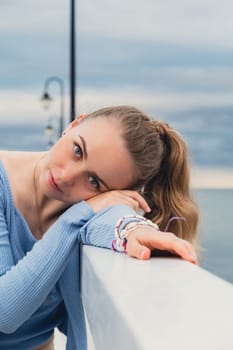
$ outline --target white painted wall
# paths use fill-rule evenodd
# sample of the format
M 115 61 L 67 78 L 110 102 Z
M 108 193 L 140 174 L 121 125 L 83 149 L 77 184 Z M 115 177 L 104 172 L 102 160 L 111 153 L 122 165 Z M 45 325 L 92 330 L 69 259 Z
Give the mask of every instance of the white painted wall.
M 153 258 L 148 261 L 141 261 L 127 257 L 127 255 L 89 246 L 84 246 L 82 260 L 82 295 L 96 350 L 151 350 L 155 349 L 164 350 L 210 350 L 228 350 L 233 349 L 233 286 L 219 278 L 196 266 L 177 258 Z

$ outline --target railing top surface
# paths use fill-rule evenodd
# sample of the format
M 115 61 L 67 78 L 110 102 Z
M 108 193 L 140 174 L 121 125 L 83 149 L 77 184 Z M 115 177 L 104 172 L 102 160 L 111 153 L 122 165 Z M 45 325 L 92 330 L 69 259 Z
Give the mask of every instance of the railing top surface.
M 126 255 L 99 248 L 84 246 L 83 250 L 82 269 L 82 294 L 92 333 L 98 349 L 105 350 L 111 345 L 111 349 L 119 349 L 118 338 L 125 344 L 129 341 L 128 345 L 121 349 L 157 349 L 161 350 L 174 348 L 185 349 L 228 349 L 233 348 L 232 326 L 233 322 L 233 285 L 196 266 L 177 258 L 153 258 L 148 261 L 141 261 L 130 258 Z M 102 338 L 105 338 L 106 347 L 100 344 Z

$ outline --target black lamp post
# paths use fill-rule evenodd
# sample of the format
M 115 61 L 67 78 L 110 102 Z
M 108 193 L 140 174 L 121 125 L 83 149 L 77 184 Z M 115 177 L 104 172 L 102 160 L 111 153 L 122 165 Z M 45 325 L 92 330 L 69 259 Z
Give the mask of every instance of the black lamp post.
M 75 103 L 76 87 L 76 46 L 75 23 L 75 0 L 71 0 L 70 5 L 70 121 L 73 121 L 76 117 L 76 107 Z M 56 77 L 51 77 L 46 80 L 44 89 L 44 93 L 41 99 L 44 107 L 48 108 L 52 100 L 50 96 L 47 91 L 49 83 L 52 81 L 56 81 L 60 85 L 61 99 L 61 106 L 60 123 L 60 127 L 59 134 L 61 135 L 63 130 L 64 102 L 64 86 L 63 82 L 60 78 L 55 76 Z
M 41 102 L 44 108 L 46 109 L 50 106 L 52 99 L 49 94 L 48 91 L 49 86 L 51 82 L 55 82 L 58 83 L 60 90 L 60 107 L 59 126 L 59 135 L 57 136 L 61 136 L 63 131 L 64 125 L 64 84 L 62 80 L 59 77 L 55 76 L 51 76 L 53 77 L 49 77 L 45 82 L 44 87 L 44 92 L 41 98 Z
M 70 12 L 71 16 L 70 21 L 70 121 L 74 120 L 76 118 L 75 101 L 76 78 L 76 68 L 75 41 L 75 0 L 71 0 L 71 2 L 70 7 L 71 5 Z

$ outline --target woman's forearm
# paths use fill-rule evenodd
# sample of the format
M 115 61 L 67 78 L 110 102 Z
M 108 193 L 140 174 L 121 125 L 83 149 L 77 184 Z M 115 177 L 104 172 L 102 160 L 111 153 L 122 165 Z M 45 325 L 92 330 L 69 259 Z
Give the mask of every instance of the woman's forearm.
M 82 202 L 70 208 L 69 208 L 45 234 L 41 240 L 35 243 L 31 251 L 14 266 L 0 277 L 0 331 L 6 333 L 14 332 L 21 324 L 27 320 L 30 316 L 42 303 L 60 277 L 65 267 L 71 253 L 80 237 L 80 229 L 94 214 L 85 202 Z
M 115 238 L 115 230 L 116 224 L 119 220 L 119 218 L 124 217 L 122 224 L 120 229 L 125 227 L 124 226 L 129 222 L 135 221 L 132 217 L 127 219 L 127 215 L 131 215 L 131 216 L 136 214 L 134 210 L 130 207 L 126 205 L 114 205 L 98 213 L 89 220 L 86 224 L 82 226 L 80 230 L 79 237 L 82 243 L 111 249 L 112 247 L 112 243 Z

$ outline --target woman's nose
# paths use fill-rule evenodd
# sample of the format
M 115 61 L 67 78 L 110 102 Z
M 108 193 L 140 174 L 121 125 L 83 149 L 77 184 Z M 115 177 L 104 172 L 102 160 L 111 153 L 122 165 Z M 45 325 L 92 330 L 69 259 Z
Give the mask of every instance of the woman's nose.
M 79 178 L 81 176 L 82 170 L 76 166 L 72 165 L 71 165 L 64 167 L 61 171 L 61 181 L 63 184 L 64 185 L 74 185 L 75 183 Z

